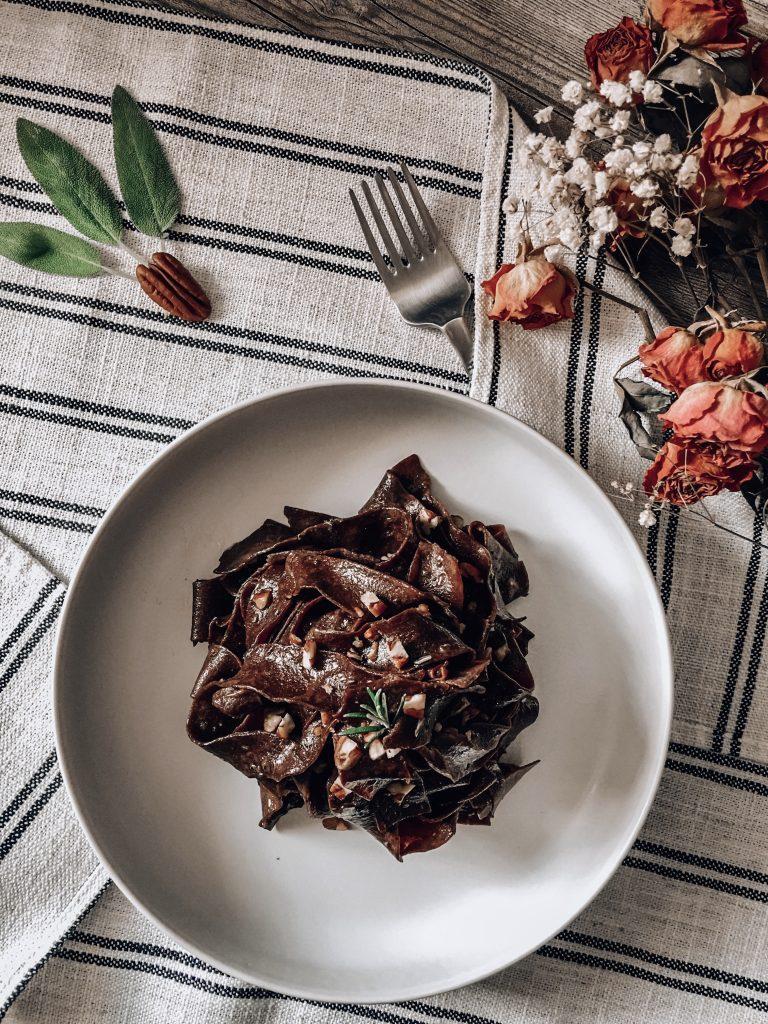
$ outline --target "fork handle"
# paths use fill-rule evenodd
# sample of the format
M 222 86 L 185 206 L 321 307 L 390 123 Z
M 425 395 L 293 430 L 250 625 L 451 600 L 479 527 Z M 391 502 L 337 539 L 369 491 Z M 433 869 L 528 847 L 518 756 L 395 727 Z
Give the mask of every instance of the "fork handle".
M 466 369 L 470 369 L 473 359 L 474 340 L 465 316 L 460 316 L 448 322 L 440 328 L 449 340 L 461 359 Z

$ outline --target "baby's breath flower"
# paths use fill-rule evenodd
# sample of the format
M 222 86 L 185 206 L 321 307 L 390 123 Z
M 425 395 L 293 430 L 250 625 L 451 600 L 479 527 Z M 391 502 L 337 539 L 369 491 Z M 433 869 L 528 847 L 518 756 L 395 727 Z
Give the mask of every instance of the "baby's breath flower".
M 655 140 L 653 146 L 656 153 L 660 154 L 664 154 L 670 151 L 672 144 L 671 136 L 665 133 L 658 136 Z
M 610 104 L 617 107 L 622 107 L 631 101 L 631 94 L 627 86 L 623 83 L 610 80 L 604 80 L 600 86 L 600 93 Z
M 594 173 L 594 185 L 596 197 L 601 198 L 605 196 L 609 190 L 610 185 L 608 175 L 606 171 L 602 170 Z
M 595 136 L 600 139 L 604 139 L 609 138 L 612 133 L 611 129 L 607 126 L 598 126 L 595 130 Z
M 570 168 L 565 174 L 565 181 L 569 184 L 577 185 L 583 189 L 592 187 L 594 179 L 594 175 L 592 167 L 588 160 L 583 157 L 578 157 L 573 162 Z
M 574 113 L 574 124 L 580 130 L 586 132 L 593 131 L 600 123 L 600 103 L 596 100 L 590 100 L 576 109 Z
M 663 90 L 661 85 L 658 82 L 647 80 L 643 87 L 642 92 L 644 102 L 649 103 L 660 103 L 663 98 Z
M 621 149 L 625 145 L 625 140 L 623 135 L 617 135 L 613 142 L 613 149 Z
M 655 525 L 658 520 L 648 504 L 646 505 L 639 514 L 638 521 L 639 525 L 644 528 L 649 528 Z
M 620 148 L 607 153 L 604 158 L 604 162 L 607 169 L 616 175 L 622 175 L 626 173 L 630 165 L 633 161 L 633 154 L 631 150 L 627 148 Z
M 510 195 L 504 201 L 502 205 L 503 211 L 508 215 L 518 213 L 518 201 L 517 197 Z
M 562 144 L 552 137 L 547 137 L 543 142 L 538 152 L 539 157 L 547 167 L 554 171 L 559 170 L 562 164 L 562 159 L 564 152 Z
M 673 253 L 681 258 L 690 255 L 692 248 L 692 242 L 689 238 L 685 238 L 679 235 L 675 235 L 672 240 L 671 247 Z
M 648 219 L 650 226 L 658 230 L 666 230 L 668 226 L 668 215 L 666 209 L 661 206 L 657 206 L 652 209 Z
M 554 244 L 546 247 L 543 252 L 545 259 L 552 262 L 559 258 L 561 254 L 561 246 L 558 244 Z
M 696 233 L 696 228 L 692 220 L 687 217 L 678 217 L 673 223 L 672 228 L 675 233 L 685 239 L 691 238 Z
M 524 143 L 527 150 L 532 153 L 539 150 L 547 137 L 540 133 L 531 133 L 526 136 Z
M 583 87 L 577 80 L 571 80 L 564 85 L 561 92 L 562 99 L 569 104 L 576 105 L 582 102 L 584 92 Z
M 677 184 L 682 188 L 691 188 L 695 183 L 699 173 L 699 158 L 693 154 L 689 154 L 683 161 L 677 173 Z
M 595 206 L 588 216 L 588 221 L 590 225 L 594 230 L 594 237 L 600 237 L 599 245 L 603 243 L 606 237 L 617 229 L 619 225 L 618 217 L 612 207 L 605 204 L 600 204 Z
M 631 117 L 631 112 L 628 110 L 617 110 L 611 119 L 610 124 L 611 129 L 616 132 L 624 132 L 629 128 Z
M 647 177 L 637 181 L 633 181 L 630 185 L 630 191 L 641 199 L 651 199 L 659 193 L 659 185 L 653 178 Z
M 547 106 L 537 111 L 534 115 L 534 120 L 539 124 L 549 123 L 551 120 L 553 112 L 553 106 Z
M 629 73 L 628 79 L 629 87 L 633 93 L 641 93 L 646 81 L 646 77 L 644 73 L 638 70 L 635 70 Z
M 572 160 L 581 155 L 584 143 L 587 137 L 584 132 L 574 129 L 567 138 L 564 147 L 566 156 Z
M 645 141 L 638 141 L 633 144 L 632 151 L 636 158 L 641 160 L 646 159 L 650 156 L 652 149 L 651 144 Z

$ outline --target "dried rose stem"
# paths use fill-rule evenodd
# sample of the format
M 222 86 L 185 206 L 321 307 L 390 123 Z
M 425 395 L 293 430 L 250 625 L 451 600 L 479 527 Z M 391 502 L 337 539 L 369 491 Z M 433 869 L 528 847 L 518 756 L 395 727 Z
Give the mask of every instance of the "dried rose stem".
M 621 305 L 633 311 L 638 317 L 643 325 L 647 341 L 653 341 L 655 334 L 648 313 L 643 309 L 635 304 L 621 298 L 613 294 L 598 288 L 586 281 L 580 283 L 595 294 Z

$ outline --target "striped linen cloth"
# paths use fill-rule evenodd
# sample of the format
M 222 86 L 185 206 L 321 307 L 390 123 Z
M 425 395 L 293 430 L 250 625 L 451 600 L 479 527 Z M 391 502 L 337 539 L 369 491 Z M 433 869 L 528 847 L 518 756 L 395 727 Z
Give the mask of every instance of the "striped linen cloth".
M 470 381 L 441 337 L 410 328 L 398 318 L 361 243 L 345 191 L 356 179 L 402 156 L 411 166 L 450 245 L 473 279 L 480 308 L 479 284 L 510 251 L 500 200 L 527 187 L 514 155 L 521 125 L 491 82 L 478 70 L 435 60 L 329 44 L 219 21 L 188 17 L 119 0 L 3 0 L 2 13 L 0 195 L 3 218 L 63 223 L 29 176 L 13 143 L 13 119 L 20 113 L 67 133 L 112 177 L 108 99 L 115 82 L 123 83 L 143 102 L 180 172 L 186 200 L 170 243 L 209 288 L 215 319 L 198 326 L 169 320 L 125 280 L 71 281 L 37 275 L 4 262 L 0 268 L 0 466 L 0 1015 L 15 1022 L 190 1021 L 342 1022 L 365 1019 L 397 1024 L 526 1022 L 749 1022 L 768 1013 L 768 862 L 768 699 L 762 658 L 768 614 L 768 581 L 762 535 L 736 497 L 713 502 L 720 523 L 753 539 L 744 541 L 689 516 L 668 515 L 641 540 L 668 611 L 677 662 L 677 708 L 666 772 L 644 832 L 607 888 L 573 924 L 527 960 L 477 985 L 440 997 L 391 1006 L 322 1006 L 278 995 L 229 978 L 182 950 L 136 912 L 105 876 L 73 821 L 53 751 L 47 683 L 55 627 L 67 581 L 103 511 L 146 461 L 197 420 L 272 387 L 325 376 L 415 380 L 469 394 L 514 413 L 563 447 L 610 492 L 610 480 L 637 480 L 641 466 L 616 420 L 610 373 L 638 344 L 637 324 L 627 311 L 585 293 L 572 322 L 529 334 L 477 318 L 475 368 Z M 631 294 L 601 263 L 579 258 L 574 269 L 598 285 Z M 634 529 L 638 509 L 619 504 Z

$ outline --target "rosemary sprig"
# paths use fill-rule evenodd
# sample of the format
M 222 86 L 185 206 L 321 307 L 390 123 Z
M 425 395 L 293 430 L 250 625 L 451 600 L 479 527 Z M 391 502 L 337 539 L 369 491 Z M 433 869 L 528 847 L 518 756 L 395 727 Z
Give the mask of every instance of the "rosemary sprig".
M 401 713 L 405 700 L 405 695 L 403 695 L 395 713 L 391 717 L 385 692 L 381 689 L 375 691 L 369 686 L 366 691 L 368 696 L 368 702 L 362 700 L 359 706 L 359 710 L 348 712 L 343 716 L 347 719 L 359 719 L 366 720 L 366 724 L 350 726 L 340 731 L 339 735 L 350 736 L 371 733 L 378 735 L 389 730 Z

